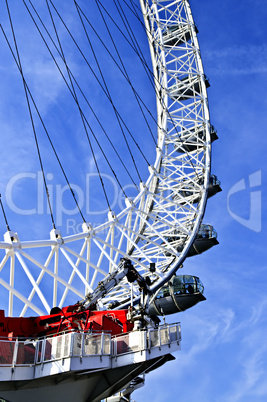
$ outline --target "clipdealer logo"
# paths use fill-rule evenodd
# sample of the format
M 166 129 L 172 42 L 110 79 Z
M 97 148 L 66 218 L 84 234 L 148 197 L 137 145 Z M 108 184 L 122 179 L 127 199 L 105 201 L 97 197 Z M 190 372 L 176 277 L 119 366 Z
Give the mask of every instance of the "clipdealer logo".
M 232 218 L 245 227 L 255 232 L 260 233 L 262 228 L 262 192 L 260 188 L 262 184 L 262 174 L 261 169 L 249 175 L 248 180 L 248 185 L 247 187 L 245 177 L 230 188 L 227 197 L 227 205 L 228 211 Z M 238 193 L 243 193 L 249 189 L 249 217 L 245 218 L 232 211 L 230 207 L 230 200 L 232 196 Z

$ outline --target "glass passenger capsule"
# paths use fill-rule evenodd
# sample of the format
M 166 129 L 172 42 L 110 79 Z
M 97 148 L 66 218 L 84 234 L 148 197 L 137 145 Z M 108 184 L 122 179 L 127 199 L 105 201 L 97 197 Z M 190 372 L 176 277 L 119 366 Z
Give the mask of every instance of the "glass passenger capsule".
M 169 95 L 171 99 L 176 100 L 179 98 L 180 101 L 186 100 L 195 96 L 200 96 L 200 88 L 201 76 L 197 74 L 192 75 L 192 74 L 189 75 L 180 79 L 176 78 L 176 83 L 172 85 L 169 89 Z M 207 89 L 210 86 L 208 78 L 204 75 L 205 83 Z
M 197 185 L 202 185 L 204 184 L 204 178 L 199 179 L 196 186 L 193 181 L 183 182 L 177 189 L 173 191 L 173 200 L 180 204 L 184 204 L 187 202 L 197 203 L 201 198 L 201 192 Z M 218 193 L 222 191 L 220 184 L 221 184 L 216 175 L 210 175 L 209 182 L 207 190 L 207 197 L 210 198 Z
M 187 23 L 183 24 L 177 24 L 168 26 L 164 33 L 163 34 L 163 42 L 165 46 L 179 46 L 188 41 L 191 39 L 191 25 Z M 198 33 L 198 29 L 194 24 L 194 28 L 196 32 L 197 33 Z
M 192 307 L 198 303 L 198 302 L 206 300 L 205 296 L 203 295 L 204 289 L 203 283 L 201 281 L 198 277 L 189 275 L 175 275 L 168 284 L 160 289 L 156 294 L 156 296 L 152 303 L 149 306 L 149 315 L 166 315 L 176 313 L 187 309 Z
M 205 142 L 205 126 L 203 123 L 202 125 L 194 126 L 180 131 L 175 144 L 175 150 L 180 153 L 191 152 L 196 150 L 200 146 L 204 146 Z M 210 135 L 211 143 L 218 139 L 217 131 L 211 123 L 209 127 L 210 131 Z
M 195 256 L 204 252 L 208 250 L 214 246 L 219 244 L 217 237 L 217 233 L 213 227 L 213 226 L 205 224 L 201 224 L 199 231 L 193 243 L 189 249 L 186 257 L 190 257 Z M 180 243 L 180 236 L 178 232 L 174 232 L 172 236 L 167 237 L 167 242 L 171 244 L 178 252 L 182 251 L 183 247 Z M 172 251 L 166 250 L 166 256 L 170 256 Z

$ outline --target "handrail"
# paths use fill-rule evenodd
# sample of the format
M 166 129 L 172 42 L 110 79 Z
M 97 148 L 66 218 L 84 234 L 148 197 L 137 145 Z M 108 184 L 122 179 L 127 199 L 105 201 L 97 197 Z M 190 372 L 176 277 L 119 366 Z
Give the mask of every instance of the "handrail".
M 124 354 L 137 352 L 163 346 L 175 342 L 179 343 L 181 339 L 180 323 L 174 324 L 166 324 L 153 328 L 145 329 L 121 334 L 114 336 L 107 332 L 95 333 L 80 331 L 71 331 L 65 332 L 53 337 L 49 336 L 37 339 L 25 340 L 17 339 L 13 340 L 7 339 L 0 339 L 0 366 L 6 366 L 10 367 L 21 366 L 30 366 L 48 363 L 54 361 L 74 357 L 105 356 L 115 357 Z

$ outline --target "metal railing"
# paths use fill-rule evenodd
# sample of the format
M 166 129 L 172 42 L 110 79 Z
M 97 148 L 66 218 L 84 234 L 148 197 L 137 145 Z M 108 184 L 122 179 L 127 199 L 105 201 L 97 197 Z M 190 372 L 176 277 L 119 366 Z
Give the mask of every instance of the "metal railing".
M 180 342 L 181 336 L 180 324 L 173 324 L 171 325 L 164 325 L 154 329 L 134 331 L 112 337 L 111 334 L 103 332 L 99 333 L 73 332 L 63 333 L 53 337 L 47 337 L 36 340 L 12 340 L 0 339 L 0 366 L 28 366 L 42 364 L 70 357 L 101 356 L 107 355 L 112 357 L 158 347 L 175 342 Z
M 159 347 L 163 346 L 167 344 L 169 345 L 174 342 L 181 342 L 181 330 L 179 322 L 178 324 L 173 324 L 171 325 L 167 324 L 154 329 L 135 331 L 125 334 L 115 336 L 112 340 L 113 348 L 113 355 L 116 356 L 127 353 L 130 353 L 143 350 L 149 350 L 154 347 Z

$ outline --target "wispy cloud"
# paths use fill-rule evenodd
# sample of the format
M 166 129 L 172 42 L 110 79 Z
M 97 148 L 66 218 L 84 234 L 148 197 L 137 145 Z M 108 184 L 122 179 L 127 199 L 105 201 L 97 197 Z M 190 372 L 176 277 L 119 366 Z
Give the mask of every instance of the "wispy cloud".
M 207 69 L 214 74 L 246 75 L 250 74 L 267 73 L 267 44 L 261 44 L 259 45 L 247 45 L 227 47 L 223 48 L 206 51 L 204 59 L 206 63 L 210 63 L 212 65 Z
M 164 401 L 173 398 L 175 388 L 179 395 L 179 399 L 188 402 L 195 398 L 204 402 L 214 401 L 219 402 L 239 402 L 248 400 L 263 401 L 267 394 L 267 388 L 265 375 L 267 368 L 267 345 L 264 341 L 267 328 L 267 323 L 265 311 L 267 304 L 267 298 L 260 299 L 260 296 L 257 301 L 253 300 L 255 306 L 245 311 L 233 302 L 233 308 L 223 308 L 215 303 L 204 310 L 202 304 L 201 315 L 198 314 L 197 307 L 181 315 L 183 340 L 182 341 L 182 350 L 175 354 L 176 360 L 167 364 L 147 378 L 147 389 L 140 392 L 145 392 L 149 400 Z M 165 390 L 165 396 L 159 392 L 161 388 L 158 384 L 163 381 L 168 381 L 168 386 Z M 191 379 L 194 383 L 194 387 L 190 390 L 181 384 L 188 383 Z
M 244 397 L 249 395 L 252 400 L 256 400 L 257 397 L 267 395 L 266 376 L 266 368 L 267 346 L 263 340 L 264 338 L 264 334 L 262 330 L 258 329 L 254 332 L 252 328 L 251 332 L 242 340 L 242 347 L 243 349 L 240 355 L 239 370 L 239 378 L 233 383 L 233 390 L 231 394 L 229 394 L 229 400 L 234 401 L 242 401 Z

